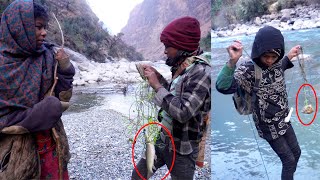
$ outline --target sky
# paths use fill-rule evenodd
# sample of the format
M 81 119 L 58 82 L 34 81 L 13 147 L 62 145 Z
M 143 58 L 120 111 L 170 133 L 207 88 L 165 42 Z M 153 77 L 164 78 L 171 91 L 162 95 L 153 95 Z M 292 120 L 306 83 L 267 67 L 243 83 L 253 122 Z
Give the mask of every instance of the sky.
M 126 25 L 129 18 L 130 13 L 136 5 L 142 2 L 144 0 L 87 0 L 88 3 L 93 11 L 97 16 L 105 25 L 107 28 L 109 33 L 115 35 L 120 32 L 122 28 Z

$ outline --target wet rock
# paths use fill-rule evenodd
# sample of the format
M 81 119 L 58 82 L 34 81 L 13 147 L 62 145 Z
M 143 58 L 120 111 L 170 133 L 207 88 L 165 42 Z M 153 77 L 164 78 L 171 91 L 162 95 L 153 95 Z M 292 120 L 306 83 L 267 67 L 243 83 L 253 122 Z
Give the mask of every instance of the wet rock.
M 218 32 L 217 35 L 219 37 L 227 37 L 225 36 L 227 35 L 222 32 Z
M 299 19 L 295 21 L 292 28 L 295 30 L 301 29 L 301 28 L 303 24 L 303 20 Z
M 288 22 L 290 19 L 290 17 L 287 17 L 283 16 L 282 18 L 281 16 L 280 22 Z

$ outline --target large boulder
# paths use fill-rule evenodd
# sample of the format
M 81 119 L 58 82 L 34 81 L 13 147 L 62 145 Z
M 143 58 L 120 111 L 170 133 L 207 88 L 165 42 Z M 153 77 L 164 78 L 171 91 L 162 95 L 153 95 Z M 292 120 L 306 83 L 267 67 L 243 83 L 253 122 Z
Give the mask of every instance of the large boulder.
M 302 28 L 300 27 L 302 27 L 304 22 L 303 21 L 302 19 L 297 19 L 294 23 L 292 27 L 293 30 L 297 30 Z
M 283 9 L 282 11 L 281 9 L 281 13 L 282 15 L 280 21 L 282 22 L 286 22 L 290 20 L 291 18 L 291 12 L 295 10 L 292 9 Z
M 272 13 L 271 15 L 270 13 L 270 17 L 269 15 L 270 20 L 274 20 L 278 18 L 278 15 L 276 13 Z
M 269 12 L 272 13 L 277 13 L 279 5 L 279 2 L 274 2 L 276 3 L 271 4 L 268 9 Z
M 258 26 L 261 26 L 262 24 L 261 18 L 260 17 L 256 17 L 254 21 L 254 24 Z
M 64 48 L 65 52 L 69 55 L 70 59 L 78 63 L 80 63 L 88 61 L 88 59 L 83 55 L 72 50 L 68 48 Z

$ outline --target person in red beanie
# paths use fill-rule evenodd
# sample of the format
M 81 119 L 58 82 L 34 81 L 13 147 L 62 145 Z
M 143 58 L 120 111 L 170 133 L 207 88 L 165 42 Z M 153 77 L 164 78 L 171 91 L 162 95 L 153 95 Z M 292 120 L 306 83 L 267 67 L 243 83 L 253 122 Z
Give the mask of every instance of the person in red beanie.
M 210 66 L 207 60 L 201 56 L 202 52 L 199 47 L 200 36 L 201 34 L 199 21 L 191 17 L 183 17 L 173 21 L 166 26 L 162 32 L 160 38 L 165 47 L 164 52 L 167 56 L 166 64 L 171 67 L 172 79 L 169 84 L 159 72 L 149 65 L 144 65 L 144 74 L 150 85 L 156 92 L 154 100 L 155 104 L 161 108 L 158 114 L 158 119 L 171 133 L 174 139 L 176 155 L 171 173 L 172 180 L 181 179 L 186 180 L 193 179 L 196 161 L 199 151 L 199 145 L 205 129 L 205 124 L 204 119 L 208 114 L 211 108 L 211 87 Z M 169 134 L 162 128 L 155 145 L 155 155 L 154 164 L 151 173 L 147 166 L 147 162 L 144 157 L 138 162 L 137 167 L 132 173 L 132 179 L 150 178 L 157 169 L 165 165 L 170 169 L 173 162 L 173 149 Z

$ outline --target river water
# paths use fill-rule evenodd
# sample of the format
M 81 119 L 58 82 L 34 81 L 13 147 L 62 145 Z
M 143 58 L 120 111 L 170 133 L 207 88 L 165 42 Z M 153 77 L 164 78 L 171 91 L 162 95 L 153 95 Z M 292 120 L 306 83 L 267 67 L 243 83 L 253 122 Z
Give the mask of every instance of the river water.
M 238 114 L 234 107 L 232 100 L 232 95 L 225 95 L 218 93 L 214 87 L 217 75 L 228 59 L 228 54 L 226 50 L 233 40 L 241 40 L 246 51 L 251 55 L 251 49 L 254 38 L 254 34 L 250 36 L 241 36 L 212 39 L 212 58 L 213 68 L 212 72 L 213 78 L 212 108 L 211 159 L 212 179 L 229 179 L 253 179 L 257 180 L 262 179 L 280 179 L 281 175 L 281 161 L 266 141 L 258 136 L 251 116 L 242 116 Z M 286 77 L 287 90 L 289 94 L 289 105 L 295 109 L 291 119 L 292 124 L 297 136 L 302 152 L 295 175 L 295 179 L 301 179 L 305 178 L 312 179 L 320 179 L 320 125 L 319 116 L 317 116 L 313 124 L 306 126 L 302 125 L 299 121 L 295 111 L 296 94 L 299 88 L 304 82 L 301 75 L 299 66 L 296 60 L 293 68 L 286 71 Z M 310 30 L 304 30 L 283 32 L 285 39 L 286 53 L 295 45 L 302 45 L 304 56 L 311 55 L 310 60 L 306 61 L 305 66 L 307 78 L 308 82 L 315 88 L 316 92 L 320 93 L 319 69 L 320 65 L 320 50 L 319 46 L 320 38 L 320 29 L 314 29 Z M 315 99 L 310 88 L 305 88 L 309 102 L 315 107 Z M 309 115 L 298 114 L 304 123 L 308 123 L 313 119 L 313 114 Z M 299 112 L 303 106 L 304 96 L 301 92 L 298 97 L 299 101 Z M 244 51 L 243 55 L 247 56 Z

